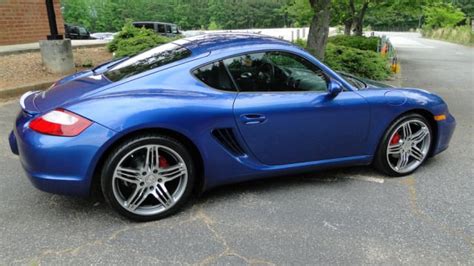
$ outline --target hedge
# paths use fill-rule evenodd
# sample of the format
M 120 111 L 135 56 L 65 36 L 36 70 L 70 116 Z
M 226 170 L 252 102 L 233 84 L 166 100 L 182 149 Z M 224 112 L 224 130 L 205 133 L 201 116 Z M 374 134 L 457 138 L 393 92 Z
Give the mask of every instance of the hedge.
M 377 46 L 379 38 L 375 37 L 343 36 L 335 36 L 329 38 L 325 53 L 325 58 L 324 63 L 333 69 L 333 70 L 346 72 L 361 77 L 376 80 L 386 80 L 390 75 L 390 69 L 386 58 L 377 53 Z M 304 48 L 306 47 L 306 41 L 299 39 L 294 42 L 294 43 Z M 371 49 L 360 49 L 356 47 L 369 48 Z M 344 43 L 345 45 L 334 44 L 336 43 Z M 350 46 L 354 44 L 355 48 Z M 364 39 L 371 39 L 369 40 L 362 40 Z
M 390 69 L 387 60 L 378 53 L 376 52 L 363 50 L 339 45 L 335 45 L 332 43 L 328 43 L 325 54 L 325 59 L 324 63 L 333 69 L 333 70 L 346 72 L 361 77 L 376 80 L 386 80 L 390 75 Z
M 114 53 L 114 57 L 132 56 L 144 51 L 150 49 L 159 45 L 167 43 L 173 40 L 173 39 L 158 35 L 153 31 L 148 29 L 142 28 L 138 28 L 133 26 L 131 22 L 127 22 L 122 29 L 113 39 L 108 45 L 109 51 Z
M 378 45 L 380 41 L 380 37 L 372 37 L 356 36 L 336 35 L 338 36 L 333 36 L 328 38 L 328 43 L 331 43 L 337 45 L 345 46 L 358 49 L 372 51 L 377 52 Z

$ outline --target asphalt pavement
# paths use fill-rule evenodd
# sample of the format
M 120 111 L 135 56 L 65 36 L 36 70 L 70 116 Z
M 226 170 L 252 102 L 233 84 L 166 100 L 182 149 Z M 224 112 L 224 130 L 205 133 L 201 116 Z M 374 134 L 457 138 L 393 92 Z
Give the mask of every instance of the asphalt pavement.
M 417 34 L 403 33 L 391 33 L 392 40 L 398 51 L 402 66 L 402 85 L 409 87 L 420 87 L 440 94 L 447 102 L 458 123 L 450 148 L 442 154 L 431 159 L 415 173 L 403 178 L 387 178 L 368 167 L 359 167 L 317 172 L 306 175 L 263 180 L 219 188 L 205 194 L 178 214 L 160 221 L 145 223 L 135 223 L 119 217 L 103 202 L 92 199 L 81 199 L 49 194 L 36 190 L 24 175 L 17 157 L 10 153 L 7 138 L 19 107 L 15 101 L 0 103 L 0 265 L 15 264 L 136 264 L 140 263 L 179 264 L 432 264 L 474 264 L 474 156 L 474 49 L 444 42 L 422 39 Z

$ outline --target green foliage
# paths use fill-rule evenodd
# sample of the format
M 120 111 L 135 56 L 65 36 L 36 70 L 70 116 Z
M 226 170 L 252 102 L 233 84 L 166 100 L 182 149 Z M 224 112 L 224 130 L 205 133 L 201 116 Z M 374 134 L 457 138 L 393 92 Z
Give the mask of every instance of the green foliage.
M 328 42 L 337 45 L 346 46 L 359 49 L 362 50 L 367 50 L 376 52 L 380 39 L 379 37 L 370 37 L 358 36 L 354 36 L 336 35 L 338 36 L 333 36 L 328 38 Z
M 376 52 L 352 48 L 345 46 L 336 45 L 329 43 L 326 49 L 325 63 L 334 70 L 347 72 L 358 76 L 375 80 L 383 80 L 388 78 L 390 74 L 390 70 L 386 59 Z
M 298 39 L 295 40 L 294 43 L 299 46 L 303 48 L 306 48 L 307 44 L 307 41 L 303 39 L 298 38 Z
M 81 67 L 89 68 L 93 67 L 93 63 L 92 59 L 88 58 L 87 58 L 82 62 Z
M 360 15 L 359 13 L 363 5 L 366 3 L 369 5 L 369 10 L 373 8 L 386 2 L 392 2 L 397 0 L 386 1 L 376 0 L 353 0 L 355 14 L 351 14 L 350 9 L 349 0 L 332 0 L 332 15 L 331 17 L 332 25 L 339 25 L 343 24 L 346 19 L 351 17 L 355 15 L 355 16 Z
M 293 22 L 293 26 L 298 27 L 306 26 L 310 25 L 312 19 L 314 15 L 314 11 L 311 6 L 309 0 L 293 0 L 287 4 L 283 9 L 288 15 L 289 17 Z
M 465 14 L 458 8 L 449 3 L 436 3 L 431 6 L 428 6 L 423 9 L 423 11 L 425 18 L 425 23 L 424 28 L 433 28 L 452 27 L 456 25 L 465 19 Z
M 355 48 L 349 46 L 339 45 L 329 41 L 325 51 L 325 58 L 324 63 L 336 71 L 341 71 L 353 74 L 365 78 L 376 80 L 384 80 L 388 78 L 390 74 L 389 66 L 387 60 L 378 53 L 370 50 L 363 50 Z M 304 48 L 306 47 L 306 42 L 297 39 L 294 43 Z M 358 45 L 360 43 L 352 42 Z
M 176 23 L 184 30 L 193 29 L 206 29 L 211 26 L 224 29 L 283 27 L 289 24 L 283 8 L 290 0 L 261 0 L 257 1 L 249 0 L 175 0 L 61 0 L 64 20 L 68 23 L 83 25 L 92 32 L 115 31 L 119 30 L 127 20 L 138 21 L 158 21 Z
M 170 0 L 61 0 L 64 20 L 68 23 L 82 25 L 92 32 L 119 31 L 127 19 L 134 21 L 145 20 L 170 22 L 178 24 L 183 30 L 194 29 L 229 29 L 279 27 L 292 26 L 307 26 L 311 23 L 314 13 L 309 0 Z M 474 0 L 392 0 L 388 1 L 374 0 L 354 0 L 356 14 L 365 1 L 369 1 L 370 4 L 365 17 L 364 26 L 370 25 L 376 30 L 407 30 L 411 28 L 417 28 L 423 20 L 423 8 L 439 5 L 450 5 L 460 9 L 470 17 L 474 17 Z M 344 21 L 348 18 L 349 0 L 332 0 L 331 19 L 331 26 L 343 25 Z
M 473 18 L 474 18 L 474 1 L 470 0 L 451 0 L 452 3 L 457 7 L 461 9 L 461 11 L 465 13 L 468 17 Z
M 133 26 L 130 21 L 124 25 L 122 29 L 114 38 L 108 45 L 109 52 L 115 52 L 114 57 L 132 56 L 141 52 L 152 48 L 165 43 L 172 41 L 173 39 L 158 35 L 151 30 L 143 28 L 138 28 Z
M 418 28 L 423 14 L 423 7 L 433 0 L 395 0 L 391 1 L 384 1 L 369 8 L 365 20 L 365 25 L 369 25 L 376 30 L 389 31 L 393 30 L 398 31 L 409 31 L 407 30 Z
M 444 40 L 465 45 L 474 45 L 474 34 L 471 29 L 471 26 L 458 26 L 460 27 L 449 28 L 427 29 L 422 30 L 423 37 Z
M 212 21 L 211 22 L 208 27 L 209 30 L 217 30 L 221 28 L 216 22 Z

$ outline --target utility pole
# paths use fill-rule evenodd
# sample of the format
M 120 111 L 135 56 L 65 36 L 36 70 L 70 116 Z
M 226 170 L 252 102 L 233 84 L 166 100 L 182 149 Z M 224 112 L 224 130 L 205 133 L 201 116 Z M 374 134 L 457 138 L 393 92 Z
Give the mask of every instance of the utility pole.
M 47 38 L 49 40 L 59 40 L 63 39 L 63 36 L 58 34 L 58 30 L 57 28 L 56 17 L 54 7 L 53 0 L 46 0 L 46 5 L 48 18 L 50 30 L 51 35 L 48 35 Z
M 53 0 L 45 0 L 48 19 L 50 31 L 51 35 L 47 35 L 47 40 L 40 40 L 39 42 L 41 55 L 42 57 L 42 62 L 48 72 L 52 73 L 67 74 L 74 72 L 74 64 L 71 40 L 69 39 L 63 39 L 63 35 L 59 35 L 56 21 L 56 17 L 54 9 L 54 4 Z

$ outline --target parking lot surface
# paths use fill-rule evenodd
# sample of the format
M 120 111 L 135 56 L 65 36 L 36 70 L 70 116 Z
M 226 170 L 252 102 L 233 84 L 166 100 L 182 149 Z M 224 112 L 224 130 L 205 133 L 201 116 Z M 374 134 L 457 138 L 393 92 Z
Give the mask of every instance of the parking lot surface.
M 440 94 L 447 102 L 458 123 L 450 148 L 442 154 L 431 159 L 414 174 L 401 178 L 386 178 L 367 166 L 317 172 L 305 175 L 263 180 L 219 188 L 205 194 L 178 214 L 160 221 L 145 223 L 135 223 L 119 217 L 103 202 L 92 199 L 80 199 L 48 194 L 35 189 L 23 173 L 18 158 L 11 153 L 8 146 L 8 135 L 19 107 L 15 100 L 0 104 L 0 264 L 133 264 L 142 263 L 179 264 L 361 264 L 366 263 L 455 264 L 473 264 L 474 230 L 474 49 L 438 41 L 422 39 L 416 34 L 390 34 L 398 50 L 402 65 L 402 85 L 409 87 L 420 87 Z

